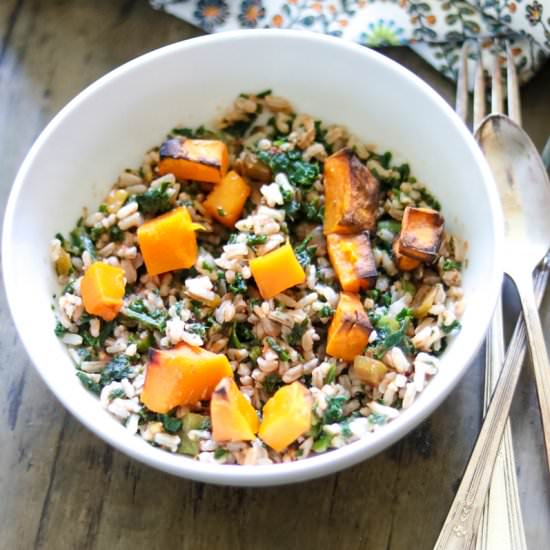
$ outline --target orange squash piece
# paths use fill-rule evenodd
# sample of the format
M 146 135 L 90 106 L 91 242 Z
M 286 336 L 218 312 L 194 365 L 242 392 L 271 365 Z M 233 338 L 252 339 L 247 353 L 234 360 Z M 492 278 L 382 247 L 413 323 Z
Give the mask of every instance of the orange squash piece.
M 421 208 L 407 207 L 404 212 L 401 229 L 398 239 L 398 249 L 399 253 L 422 262 L 433 262 L 436 258 L 442 241 L 443 233 L 444 220 L 440 213 L 435 210 L 427 208 Z
M 88 267 L 81 282 L 80 288 L 84 306 L 87 313 L 101 317 L 106 321 L 110 321 L 114 319 L 122 307 L 126 281 L 125 276 L 125 271 L 121 268 L 117 267 L 101 262 L 95 262 Z
M 164 142 L 160 148 L 160 161 L 158 167 L 159 174 L 163 175 L 171 172 L 178 180 L 193 180 L 203 182 L 220 183 L 228 170 L 229 162 L 227 147 L 224 142 L 217 140 L 185 139 L 181 141 L 178 139 L 171 139 Z
M 361 354 L 367 345 L 372 328 L 369 318 L 358 296 L 350 293 L 341 293 L 339 302 L 328 332 L 326 352 L 330 355 L 348 361 L 352 361 L 356 356 Z
M 138 243 L 149 275 L 155 275 L 169 271 L 188 268 L 195 264 L 198 252 L 195 231 L 202 227 L 192 222 L 190 214 L 185 207 L 180 207 L 147 222 L 140 226 L 137 231 Z
M 394 263 L 399 270 L 404 271 L 411 271 L 415 269 L 421 265 L 421 261 L 404 255 L 400 252 L 399 240 L 397 237 L 392 244 L 393 259 Z
M 251 188 L 243 178 L 235 171 L 229 171 L 223 178 L 220 184 L 215 186 L 203 203 L 203 205 L 210 215 L 222 224 L 231 228 L 240 217 L 246 201 L 251 192 Z
M 304 282 L 306 278 L 305 272 L 298 261 L 291 245 L 288 243 L 275 250 L 263 256 L 258 257 L 250 261 L 250 267 L 260 293 L 264 299 L 269 299 L 291 287 Z
M 303 434 L 311 428 L 312 412 L 312 398 L 308 389 L 298 381 L 282 387 L 267 401 L 263 408 L 263 419 L 260 426 L 259 435 L 263 441 L 277 452 L 282 451 Z
M 350 234 L 367 230 L 371 232 L 375 231 L 379 194 L 379 182 L 368 169 L 350 149 L 346 148 L 335 153 L 326 159 L 324 167 L 325 212 L 324 217 L 324 234 L 337 233 Z
M 259 427 L 259 420 L 255 410 L 251 404 L 241 392 L 232 378 L 226 377 L 221 380 L 216 387 L 212 395 L 210 406 L 213 440 L 218 441 L 242 441 L 254 439 Z
M 341 286 L 344 291 L 357 292 L 361 289 L 372 289 L 376 283 L 377 271 L 369 237 L 365 232 L 357 235 L 347 235 L 331 234 L 327 236 L 327 248 L 329 257 L 337 275 Z
M 168 350 L 150 350 L 144 386 L 141 396 L 141 401 L 151 410 L 158 413 L 165 413 L 177 406 L 184 405 L 192 405 L 202 400 L 210 399 L 212 392 L 222 378 L 234 375 L 226 355 L 213 353 L 199 347 L 191 346 L 181 342 L 175 348 Z

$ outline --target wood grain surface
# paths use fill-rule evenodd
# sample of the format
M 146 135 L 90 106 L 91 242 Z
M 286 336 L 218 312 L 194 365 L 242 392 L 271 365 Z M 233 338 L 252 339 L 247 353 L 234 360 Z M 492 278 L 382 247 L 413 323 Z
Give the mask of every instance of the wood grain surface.
M 420 429 L 375 458 L 339 474 L 308 483 L 270 489 L 223 488 L 185 481 L 150 469 L 113 450 L 83 428 L 62 408 L 34 371 L 17 336 L 2 292 L 0 298 L 0 550 L 53 549 L 146 549 L 178 548 L 198 550 L 245 549 L 380 549 L 399 550 L 430 549 L 436 539 L 480 426 L 483 389 L 483 363 L 479 359 L 449 398 Z M 55 113 L 73 96 L 98 77 L 127 60 L 159 46 L 201 34 L 196 28 L 151 9 L 145 0 L 1 0 L 0 9 L 0 199 L 3 210 L 16 170 L 34 139 Z M 536 396 L 530 368 L 525 368 L 512 414 L 521 496 L 529 549 L 547 549 L 550 538 L 550 476 L 545 471 Z M 524 125 L 540 148 L 550 132 L 550 69 L 548 65 L 523 91 Z M 413 70 L 451 102 L 455 87 L 405 48 L 384 51 Z M 547 297 L 543 314 L 545 326 L 550 328 L 550 304 Z

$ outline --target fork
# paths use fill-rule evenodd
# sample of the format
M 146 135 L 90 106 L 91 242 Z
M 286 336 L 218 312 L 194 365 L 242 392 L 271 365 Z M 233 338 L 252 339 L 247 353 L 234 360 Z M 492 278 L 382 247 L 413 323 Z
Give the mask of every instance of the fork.
M 436 544 L 434 550 L 489 548 L 520 550 L 526 549 L 525 535 L 523 531 L 515 471 L 510 425 L 507 420 L 500 446 L 491 441 L 490 430 L 482 428 L 461 482 Z M 501 370 L 510 371 L 510 365 L 523 361 L 526 349 L 525 327 L 521 316 L 517 322 L 510 344 L 504 367 L 504 344 L 502 322 L 502 302 L 499 298 L 486 342 L 486 372 L 484 408 L 487 410 L 495 384 Z M 507 92 L 508 116 L 521 125 L 521 115 L 517 74 L 509 43 L 506 50 Z M 459 75 L 457 85 L 456 112 L 466 123 L 468 111 L 468 81 L 467 64 L 469 44 L 465 43 L 462 49 L 459 62 Z M 485 95 L 486 89 L 484 73 L 479 50 L 474 80 L 473 121 L 474 132 L 485 115 Z M 491 94 L 491 113 L 503 113 L 504 95 L 499 55 L 497 51 L 492 73 Z M 546 257 L 533 277 L 538 306 L 541 302 L 549 275 L 548 261 Z M 501 524 L 492 527 L 493 520 L 502 520 L 503 516 L 508 519 L 509 530 L 506 537 Z M 501 401 L 512 398 L 512 390 L 507 387 L 505 396 L 501 391 Z M 504 500 L 497 497 L 505 491 L 506 496 Z M 502 457 L 502 461 L 496 462 L 498 454 Z M 489 486 L 492 490 L 487 497 Z

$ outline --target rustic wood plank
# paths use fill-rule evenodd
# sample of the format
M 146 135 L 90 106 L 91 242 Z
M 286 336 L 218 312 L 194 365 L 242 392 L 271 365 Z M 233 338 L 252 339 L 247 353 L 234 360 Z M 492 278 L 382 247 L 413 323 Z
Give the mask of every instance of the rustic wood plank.
M 31 368 L 11 324 L 3 294 L 0 298 L 0 376 L 3 381 L 0 411 L 0 495 L 0 548 L 95 549 L 164 548 L 176 545 L 186 549 L 304 548 L 389 549 L 430 548 L 443 520 L 477 432 L 481 416 L 482 364 L 474 365 L 462 384 L 421 429 L 374 459 L 339 474 L 299 485 L 264 489 L 222 488 L 184 481 L 150 469 L 118 453 L 89 433 L 62 409 Z M 162 13 L 152 11 L 143 0 L 98 0 L 94 2 L 63 0 L 7 0 L 0 5 L 0 92 L 0 171 L 3 175 L 0 198 L 4 205 L 12 176 L 34 138 L 56 111 L 86 85 L 110 69 L 139 54 L 171 42 L 200 34 L 197 29 Z M 516 443 L 528 542 L 537 549 L 549 538 L 550 496 L 540 457 L 541 440 L 533 384 L 527 369 L 515 407 Z M 550 106 L 544 100 L 550 77 L 548 69 L 524 90 L 524 123 L 539 146 L 544 140 Z M 387 54 L 408 66 L 438 89 L 450 101 L 455 87 L 404 48 L 388 50 Z M 546 322 L 550 322 L 550 304 L 546 305 Z

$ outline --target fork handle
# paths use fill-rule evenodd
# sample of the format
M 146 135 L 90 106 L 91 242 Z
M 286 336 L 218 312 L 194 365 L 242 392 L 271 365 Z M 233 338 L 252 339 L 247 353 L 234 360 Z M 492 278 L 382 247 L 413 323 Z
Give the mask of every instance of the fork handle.
M 526 325 L 537 390 L 545 444 L 547 463 L 550 471 L 550 367 L 540 318 L 536 304 L 532 283 L 526 276 L 522 278 L 516 278 L 515 282 L 522 306 L 524 319 Z
M 518 381 L 525 352 L 526 332 L 523 317 L 520 315 L 514 331 L 498 382 L 478 437 L 457 492 L 433 550 L 474 550 L 485 498 L 491 481 L 493 468 L 500 447 L 500 443 L 507 421 L 514 392 Z M 548 269 L 544 263 L 540 270 L 536 272 L 534 284 L 537 302 L 540 304 L 548 279 Z

